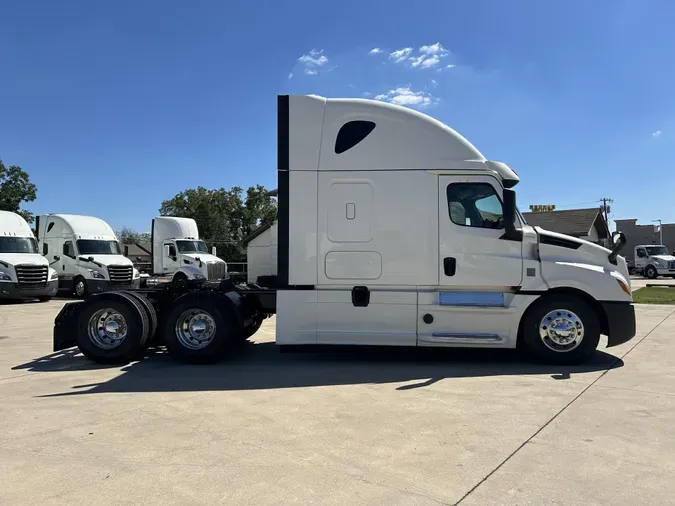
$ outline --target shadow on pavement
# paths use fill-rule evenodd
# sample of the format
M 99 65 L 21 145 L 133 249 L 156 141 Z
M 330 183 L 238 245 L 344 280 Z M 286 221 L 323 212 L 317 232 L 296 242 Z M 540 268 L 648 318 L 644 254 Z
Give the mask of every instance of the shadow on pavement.
M 144 360 L 121 367 L 121 375 L 101 383 L 77 385 L 73 387 L 76 391 L 50 395 L 46 397 L 101 393 L 187 391 L 215 391 L 273 389 L 319 386 L 398 383 L 418 381 L 414 384 L 399 386 L 396 390 L 407 390 L 425 387 L 444 379 L 512 375 L 546 375 L 559 380 L 570 379 L 576 374 L 606 370 L 623 366 L 622 360 L 612 355 L 598 351 L 588 363 L 580 366 L 562 366 L 533 364 L 526 361 L 514 350 L 437 349 L 364 347 L 339 348 L 326 352 L 280 353 L 275 343 L 247 343 L 221 362 L 211 365 L 183 365 L 176 362 L 162 349 L 150 349 Z M 39 358 L 13 368 L 41 372 L 59 372 L 108 368 L 91 362 L 73 349 Z

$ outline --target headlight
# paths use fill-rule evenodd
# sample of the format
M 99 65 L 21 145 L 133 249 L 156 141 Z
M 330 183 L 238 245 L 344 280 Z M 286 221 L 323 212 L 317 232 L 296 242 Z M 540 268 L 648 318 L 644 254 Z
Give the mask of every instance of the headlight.
M 58 279 L 58 272 L 54 271 L 51 275 L 50 280 L 53 280 Z
M 136 269 L 134 267 L 133 272 L 133 279 L 136 279 L 140 277 L 140 272 Z
M 105 276 L 99 272 L 97 271 L 92 269 L 88 269 L 93 279 L 105 279 Z
M 0 281 L 11 281 L 11 278 L 7 273 L 0 271 Z
M 194 275 L 194 279 L 206 279 L 206 278 L 203 274 L 199 273 L 195 273 Z

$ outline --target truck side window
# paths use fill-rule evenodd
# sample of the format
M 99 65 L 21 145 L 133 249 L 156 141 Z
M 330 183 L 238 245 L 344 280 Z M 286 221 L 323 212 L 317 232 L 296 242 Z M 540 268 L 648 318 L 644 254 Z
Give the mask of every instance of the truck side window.
M 174 259 L 177 257 L 176 249 L 174 245 L 172 244 L 170 245 L 169 246 L 169 257 L 170 257 Z
M 640 258 L 646 258 L 647 256 L 646 250 L 641 248 L 637 250 L 637 257 Z
M 71 241 L 66 241 L 63 246 L 63 254 L 66 256 L 73 258 L 75 257 L 75 254 L 73 244 Z
M 448 202 L 449 215 L 452 222 L 458 225 L 480 228 L 500 229 L 504 228 L 502 203 L 493 186 L 487 183 L 451 183 L 446 190 Z

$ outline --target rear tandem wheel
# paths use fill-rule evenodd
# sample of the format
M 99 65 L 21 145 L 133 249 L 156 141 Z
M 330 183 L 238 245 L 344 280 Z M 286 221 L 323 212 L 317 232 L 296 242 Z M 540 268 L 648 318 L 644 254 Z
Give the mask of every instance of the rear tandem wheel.
M 86 357 L 95 362 L 105 364 L 123 365 L 136 358 L 143 349 L 148 339 L 151 327 L 147 312 L 137 298 L 127 293 L 119 292 L 109 292 L 92 297 L 81 304 L 76 313 L 76 321 L 75 340 L 79 349 Z

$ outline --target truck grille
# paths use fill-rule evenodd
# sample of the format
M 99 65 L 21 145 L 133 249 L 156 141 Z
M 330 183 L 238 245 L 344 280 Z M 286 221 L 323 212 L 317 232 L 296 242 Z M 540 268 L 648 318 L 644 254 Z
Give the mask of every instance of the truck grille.
M 675 269 L 675 261 L 671 261 L 669 262 L 668 263 L 668 269 Z
M 48 280 L 48 266 L 30 265 L 18 265 L 15 267 L 17 276 L 18 283 L 24 287 L 45 287 Z
M 130 284 L 132 280 L 133 274 L 133 266 L 108 266 L 108 270 L 111 284 Z
M 221 262 L 208 263 L 207 268 L 208 280 L 219 280 L 225 276 L 226 272 L 226 264 Z

